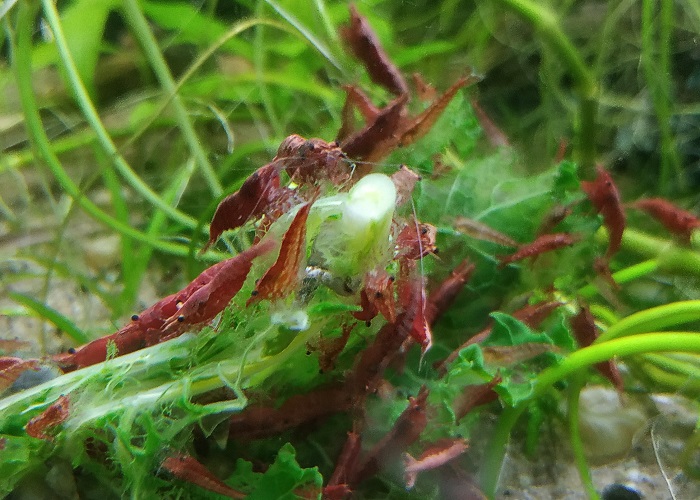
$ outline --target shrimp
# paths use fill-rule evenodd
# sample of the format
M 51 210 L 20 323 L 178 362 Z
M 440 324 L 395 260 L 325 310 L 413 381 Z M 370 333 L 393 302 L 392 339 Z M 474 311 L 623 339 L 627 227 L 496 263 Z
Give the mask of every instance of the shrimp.
M 417 459 L 412 456 L 408 453 L 404 453 L 404 465 L 406 488 L 411 489 L 415 484 L 419 472 L 431 470 L 441 466 L 458 457 L 468 449 L 468 444 L 464 439 L 457 439 L 449 439 L 435 443 L 427 448 L 421 456 Z
M 240 227 L 250 220 L 262 216 L 272 203 L 279 197 L 280 187 L 279 167 L 273 162 L 258 169 L 244 181 L 239 190 L 223 199 L 218 205 L 210 224 L 210 237 L 200 253 L 205 252 L 221 235 L 224 231 Z
M 586 347 L 592 344 L 598 336 L 597 329 L 594 318 L 588 307 L 582 305 L 579 313 L 571 318 L 570 323 L 571 329 L 580 347 Z M 612 383 L 619 393 L 623 392 L 624 388 L 624 383 L 618 368 L 613 359 L 595 364 L 595 368 Z
M 622 238 L 626 223 L 626 218 L 623 210 L 619 192 L 609 173 L 600 166 L 597 167 L 598 175 L 594 181 L 581 181 L 581 188 L 586 194 L 598 213 L 603 216 L 604 223 L 609 233 L 609 243 L 605 258 L 609 258 L 616 253 L 620 249 Z
M 194 292 L 181 306 L 175 314 L 168 318 L 159 332 L 160 341 L 176 337 L 192 327 L 201 325 L 214 319 L 226 306 L 241 289 L 252 266 L 253 259 L 271 250 L 275 243 L 268 239 L 257 244 L 229 259 L 220 268 L 217 274 L 206 284 Z
M 232 499 L 242 499 L 246 497 L 246 494 L 232 488 L 217 477 L 202 464 L 193 457 L 189 455 L 180 453 L 167 457 L 161 464 L 161 468 L 167 471 L 178 479 L 194 484 L 204 489 Z
M 408 86 L 397 67 L 392 63 L 366 19 L 360 15 L 355 6 L 350 4 L 350 25 L 342 28 L 340 32 L 342 37 L 353 53 L 365 66 L 370 77 L 374 82 L 385 87 L 389 91 L 396 95 L 408 94 Z
M 451 272 L 450 276 L 443 281 L 438 287 L 429 294 L 425 313 L 427 322 L 431 325 L 435 323 L 440 316 L 446 311 L 469 280 L 475 268 L 474 264 L 465 259 Z
M 500 245 L 510 247 L 517 247 L 519 243 L 510 237 L 484 224 L 472 219 L 462 216 L 458 216 L 454 221 L 454 228 L 459 232 L 480 240 L 487 241 Z
M 289 228 L 283 237 L 278 258 L 258 282 L 252 296 L 248 301 L 247 305 L 262 299 L 276 299 L 287 295 L 295 286 L 299 276 L 301 261 L 305 254 L 306 223 L 312 203 L 305 203 L 298 210 Z
M 353 313 L 356 319 L 363 321 L 369 321 L 375 317 L 380 312 L 390 324 L 396 322 L 396 311 L 393 284 L 395 280 L 384 270 L 379 269 L 368 272 L 365 287 L 361 292 L 361 301 L 362 311 Z
M 671 232 L 681 237 L 686 243 L 690 243 L 692 233 L 695 229 L 700 228 L 700 219 L 693 214 L 684 210 L 667 200 L 662 198 L 640 199 L 629 206 L 637 209 L 642 210 L 654 218 L 666 227 Z
M 569 246 L 576 242 L 579 238 L 567 233 L 553 233 L 539 236 L 534 242 L 527 244 L 521 245 L 515 253 L 508 255 L 498 257 L 501 267 L 516 261 L 522 260 L 529 257 L 535 257 L 543 253 Z
M 25 429 L 27 435 L 36 438 L 46 440 L 52 440 L 52 436 L 47 431 L 53 429 L 67 419 L 69 415 L 69 410 L 70 402 L 68 396 L 62 395 L 58 399 L 39 415 L 33 418 L 26 424 Z

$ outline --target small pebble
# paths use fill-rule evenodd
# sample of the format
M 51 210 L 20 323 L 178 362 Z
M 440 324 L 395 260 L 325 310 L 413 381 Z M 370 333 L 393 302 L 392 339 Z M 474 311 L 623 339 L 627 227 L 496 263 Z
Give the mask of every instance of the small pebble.
M 641 500 L 642 498 L 641 494 L 633 488 L 620 484 L 611 484 L 605 488 L 602 494 L 602 500 Z

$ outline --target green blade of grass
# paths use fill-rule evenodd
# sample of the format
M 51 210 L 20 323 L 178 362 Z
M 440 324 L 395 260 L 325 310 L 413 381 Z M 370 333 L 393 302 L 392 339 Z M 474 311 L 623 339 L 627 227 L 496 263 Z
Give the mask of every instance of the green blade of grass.
M 54 309 L 43 303 L 27 295 L 21 293 L 9 291 L 8 296 L 18 303 L 35 313 L 37 317 L 50 322 L 55 325 L 58 329 L 65 333 L 79 344 L 84 344 L 91 340 L 89 336 L 70 320 Z
M 104 126 L 80 77 L 65 39 L 56 7 L 51 0 L 43 0 L 42 3 L 47 22 L 51 29 L 60 55 L 59 59 L 66 73 L 71 89 L 75 93 L 76 100 L 90 126 L 94 130 L 98 140 L 107 157 L 111 158 L 115 166 L 120 173 L 135 190 L 151 203 L 164 211 L 175 220 L 189 228 L 193 228 L 196 224 L 195 220 L 191 217 L 178 211 L 163 201 L 158 194 L 151 190 L 131 168 L 119 152 Z
M 85 289 L 102 300 L 105 305 L 111 309 L 115 307 L 115 303 L 118 299 L 110 292 L 101 287 L 99 283 L 94 278 L 76 271 L 74 268 L 62 262 L 37 255 L 20 255 L 20 256 L 5 260 L 5 262 L 31 262 L 45 268 L 51 267 L 53 272 L 60 277 L 73 280 Z M 39 276 L 39 274 L 29 272 L 27 273 L 15 273 L 3 275 L 3 282 L 18 281 L 23 278 L 30 279 Z
M 19 5 L 16 35 L 12 48 L 14 67 L 21 104 L 24 112 L 25 121 L 31 141 L 37 152 L 37 157 L 43 160 L 62 189 L 76 201 L 87 214 L 119 233 L 140 241 L 145 242 L 165 253 L 180 256 L 188 256 L 188 248 L 182 245 L 163 241 L 156 239 L 122 223 L 102 210 L 85 196 L 67 173 L 51 148 L 49 140 L 43 127 L 37 104 L 32 88 L 32 53 L 31 49 L 32 41 L 34 7 L 22 1 Z M 205 256 L 208 260 L 217 261 L 223 257 L 210 252 Z
M 303 37 L 307 39 L 314 48 L 331 64 L 337 69 L 342 71 L 343 69 L 340 63 L 332 54 L 328 47 L 324 44 L 305 26 L 300 23 L 297 18 L 288 12 L 276 2 L 272 0 L 265 0 L 266 3 L 272 7 L 276 12 L 300 33 Z
M 175 83 L 164 59 L 157 42 L 139 5 L 136 0 L 123 0 L 122 9 L 127 22 L 136 38 L 139 42 L 158 80 L 166 95 L 172 95 L 172 103 L 180 129 L 192 155 L 196 158 L 199 167 L 213 195 L 218 197 L 222 192 L 222 187 L 196 133 L 187 111 L 177 91 Z
M 286 31 L 291 32 L 286 26 L 271 20 L 254 18 L 241 21 L 235 24 L 214 43 L 201 53 L 182 75 L 177 82 L 173 90 L 160 104 L 147 120 L 143 124 L 129 139 L 126 144 L 127 146 L 132 143 L 146 131 L 150 126 L 163 112 L 173 98 L 181 89 L 203 65 L 207 61 L 230 39 L 255 26 L 262 24 Z
M 700 300 L 691 300 L 671 303 L 637 312 L 624 318 L 612 326 L 595 341 L 595 343 L 600 343 L 608 341 L 612 339 L 624 336 L 651 331 L 700 320 Z

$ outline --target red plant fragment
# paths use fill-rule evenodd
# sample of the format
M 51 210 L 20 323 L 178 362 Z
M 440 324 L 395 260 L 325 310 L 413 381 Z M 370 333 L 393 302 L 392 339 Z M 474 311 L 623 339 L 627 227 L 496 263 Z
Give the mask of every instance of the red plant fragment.
M 470 278 L 475 268 L 474 264 L 470 263 L 469 259 L 464 259 L 438 287 L 429 294 L 425 315 L 428 324 L 432 325 L 447 311 Z
M 7 389 L 14 383 L 21 374 L 30 369 L 35 370 L 39 370 L 40 366 L 38 360 L 24 360 L 20 358 L 12 357 L 0 357 L 0 393 L 4 392 Z
M 355 6 L 350 4 L 350 25 L 342 28 L 340 34 L 355 56 L 364 64 L 371 79 L 376 83 L 383 86 L 395 95 L 408 94 L 408 86 L 397 67 L 392 63 L 366 19 L 357 10 Z
M 501 267 L 511 263 L 531 257 L 535 257 L 543 253 L 553 251 L 571 245 L 576 242 L 579 238 L 567 233 L 554 233 L 539 236 L 536 240 L 528 244 L 521 245 L 515 253 L 503 256 L 498 256 Z
M 455 419 L 457 423 L 473 409 L 478 406 L 485 405 L 498 399 L 498 395 L 494 389 L 495 386 L 502 382 L 502 377 L 497 374 L 492 380 L 484 384 L 472 385 L 466 386 L 462 393 L 456 398 L 453 404 L 453 410 L 455 415 Z
M 598 336 L 597 329 L 594 318 L 587 306 L 581 305 L 580 311 L 577 315 L 572 317 L 570 321 L 571 328 L 580 347 L 586 347 L 592 344 Z M 595 366 L 598 371 L 611 382 L 620 394 L 624 389 L 624 384 L 618 368 L 613 359 L 595 364 Z
M 481 107 L 476 99 L 472 99 L 471 102 L 473 109 L 481 127 L 492 146 L 497 147 L 507 147 L 510 145 L 507 137 Z
M 598 175 L 594 181 L 581 181 L 581 188 L 586 194 L 598 213 L 603 216 L 604 223 L 609 233 L 609 244 L 606 253 L 606 257 L 611 257 L 620 249 L 622 238 L 626 223 L 626 218 L 623 210 L 619 192 L 609 173 L 599 165 L 597 169 Z
M 210 238 L 201 251 L 203 253 L 214 243 L 224 231 L 240 227 L 250 220 L 262 216 L 269 207 L 279 196 L 280 184 L 279 167 L 274 163 L 270 163 L 258 169 L 245 180 L 240 189 L 222 200 L 219 204 L 215 212 L 210 225 Z
M 437 249 L 436 245 L 437 229 L 433 225 L 418 222 L 414 220 L 405 225 L 396 238 L 396 249 L 395 258 L 403 258 L 413 260 L 419 259 L 431 253 L 436 253 Z
M 252 297 L 247 301 L 248 305 L 259 300 L 266 299 L 272 300 L 284 297 L 293 291 L 298 281 L 301 262 L 305 255 L 306 223 L 312 203 L 305 203 L 298 210 L 283 238 L 277 260 L 266 272 L 257 284 Z
M 26 434 L 37 439 L 51 440 L 52 436 L 48 433 L 67 419 L 69 415 L 69 400 L 66 395 L 61 396 L 51 405 L 39 415 L 33 418 L 26 424 L 25 428 Z
M 435 469 L 453 460 L 465 452 L 468 447 L 467 441 L 460 439 L 447 439 L 435 443 L 429 446 L 417 460 L 408 453 L 404 453 L 404 465 L 406 488 L 411 489 L 415 484 L 418 473 Z
M 402 130 L 398 145 L 402 147 L 413 143 L 424 136 L 435 123 L 452 99 L 461 88 L 469 84 L 475 83 L 478 79 L 475 77 L 462 77 L 451 86 L 440 96 L 424 111 L 408 123 Z
M 398 418 L 391 429 L 370 451 L 355 475 L 348 483 L 352 486 L 363 480 L 376 474 L 383 465 L 394 463 L 398 459 L 402 452 L 418 439 L 427 425 L 428 420 L 426 411 L 428 391 L 424 386 L 415 398 L 411 397 L 407 407 Z
M 630 206 L 637 209 L 642 210 L 654 218 L 662 224 L 672 233 L 681 237 L 686 243 L 690 243 L 692 233 L 695 229 L 700 228 L 700 219 L 690 212 L 684 210 L 667 200 L 662 198 L 651 198 L 647 199 L 641 199 L 631 204 Z
M 217 477 L 202 464 L 190 455 L 184 454 L 178 454 L 166 458 L 161 464 L 161 467 L 178 479 L 191 483 L 209 491 L 234 499 L 244 499 L 247 495 L 230 487 Z
M 397 194 L 396 207 L 401 206 L 409 200 L 410 200 L 416 184 L 421 178 L 419 175 L 404 165 L 401 165 L 399 170 L 391 175 L 391 179 L 396 189 Z

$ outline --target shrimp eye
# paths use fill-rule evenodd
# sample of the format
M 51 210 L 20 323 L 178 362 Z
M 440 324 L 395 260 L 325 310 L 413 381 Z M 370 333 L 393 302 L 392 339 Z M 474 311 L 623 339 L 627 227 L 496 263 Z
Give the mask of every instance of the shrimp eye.
M 138 321 L 140 319 L 138 314 L 134 314 L 131 316 L 131 320 L 134 321 Z
M 365 322 L 365 325 L 368 327 L 372 326 L 371 325 L 371 320 L 370 322 L 369 320 Z
M 439 252 L 439 248 L 435 247 L 433 250 L 433 254 L 438 254 Z
M 183 322 L 185 318 L 184 315 L 180 315 L 179 317 L 178 315 L 177 321 L 179 322 Z
M 258 290 L 254 290 L 251 292 L 251 296 L 256 296 L 260 293 L 259 292 Z
M 422 235 L 426 235 L 428 233 L 428 229 L 426 227 L 422 227 L 424 228 L 421 228 L 421 233 Z
M 394 277 L 396 276 L 389 276 L 389 280 L 390 282 L 394 282 L 396 278 Z
M 70 354 L 75 354 L 76 350 L 75 348 L 71 347 L 70 347 L 67 352 Z

